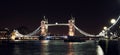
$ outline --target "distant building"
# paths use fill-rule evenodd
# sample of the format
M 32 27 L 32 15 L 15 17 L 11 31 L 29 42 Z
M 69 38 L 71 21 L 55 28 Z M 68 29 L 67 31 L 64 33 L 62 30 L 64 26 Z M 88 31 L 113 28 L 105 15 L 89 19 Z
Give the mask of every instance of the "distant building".
M 0 29 L 0 39 L 5 39 L 9 37 L 9 29 L 5 28 L 6 29 Z

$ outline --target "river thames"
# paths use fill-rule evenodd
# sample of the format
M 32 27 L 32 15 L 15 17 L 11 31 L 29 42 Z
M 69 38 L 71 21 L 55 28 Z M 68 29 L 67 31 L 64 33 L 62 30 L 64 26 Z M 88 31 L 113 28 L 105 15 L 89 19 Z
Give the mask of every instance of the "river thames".
M 9 43 L 5 42 L 7 43 L 0 42 L 0 55 L 120 55 L 118 54 L 119 50 L 118 46 L 114 46 L 116 42 L 113 44 L 114 43 L 108 44 L 113 46 L 108 47 L 110 46 L 106 47 L 107 45 L 101 42 L 104 42 L 102 41 L 101 40 L 100 45 L 94 41 L 78 42 L 65 42 L 62 40 L 42 40 L 40 41 L 17 41 L 17 43 Z M 110 48 L 112 49 L 109 49 Z M 111 54 L 108 54 L 109 53 Z

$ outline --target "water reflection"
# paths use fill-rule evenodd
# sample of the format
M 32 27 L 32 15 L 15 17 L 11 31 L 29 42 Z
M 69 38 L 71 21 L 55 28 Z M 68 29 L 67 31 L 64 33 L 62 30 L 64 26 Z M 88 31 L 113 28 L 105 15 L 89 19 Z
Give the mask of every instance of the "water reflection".
M 49 40 L 41 40 L 40 43 L 42 43 L 40 47 L 41 48 L 40 51 L 40 55 L 49 55 L 48 50 L 48 46 Z
M 14 48 L 14 55 L 20 55 L 21 53 L 20 54 L 20 49 L 18 45 L 15 45 Z
M 37 42 L 32 43 L 34 42 L 25 42 L 27 43 L 18 44 L 14 44 L 14 45 L 13 51 L 10 52 L 13 52 L 13 55 L 40 55 L 40 50 L 39 46 L 41 46 L 37 44 L 33 44 Z M 9 44 L 12 45 L 13 45 L 13 44 Z
M 104 55 L 103 49 L 99 46 L 101 45 L 97 45 L 97 50 L 96 48 L 97 54 L 98 55 Z
M 18 44 L 1 44 L 0 47 L 0 55 L 99 55 L 102 53 L 97 53 L 100 52 L 102 51 L 100 47 L 101 46 L 96 45 L 94 41 L 82 42 L 65 42 L 62 40 L 53 40 L 49 41 L 34 41 L 22 42 Z M 97 51 L 95 50 L 98 50 L 98 52 Z
M 74 55 L 73 48 L 73 44 L 74 43 L 70 42 L 68 44 L 68 51 L 66 55 Z

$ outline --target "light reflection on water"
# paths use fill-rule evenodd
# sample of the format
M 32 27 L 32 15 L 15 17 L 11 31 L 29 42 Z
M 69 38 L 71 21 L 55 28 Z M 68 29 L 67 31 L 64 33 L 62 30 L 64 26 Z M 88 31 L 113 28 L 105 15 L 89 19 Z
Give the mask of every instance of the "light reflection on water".
M 0 53 L 1 51 L 0 55 L 97 55 L 97 50 L 96 52 L 97 48 L 97 44 L 96 46 L 95 42 L 65 42 L 61 40 L 51 40 L 53 41 L 49 40 L 51 41 L 34 41 L 26 42 L 22 42 L 22 45 L 21 43 L 17 44 L 1 44 L 0 47 Z
M 104 53 L 101 47 L 98 45 L 96 50 L 97 54 L 98 55 L 104 55 Z

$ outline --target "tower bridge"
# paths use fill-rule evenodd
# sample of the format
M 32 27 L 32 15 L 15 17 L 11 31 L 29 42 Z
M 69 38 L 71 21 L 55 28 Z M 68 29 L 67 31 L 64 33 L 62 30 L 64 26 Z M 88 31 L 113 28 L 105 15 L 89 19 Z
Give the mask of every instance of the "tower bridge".
M 30 33 L 25 35 L 20 34 L 18 31 L 13 31 L 11 39 L 15 40 L 13 39 L 17 38 L 22 37 L 20 38 L 25 37 L 25 38 L 36 37 L 40 37 L 35 35 L 38 33 L 40 33 L 40 36 L 43 36 L 47 38 L 48 34 L 48 30 L 49 26 L 68 26 L 68 35 L 67 36 L 73 36 L 74 38 L 75 34 L 75 30 L 76 30 L 81 34 L 82 34 L 87 37 L 92 38 L 98 38 L 102 36 L 105 37 L 106 33 L 104 33 L 96 35 L 90 34 L 86 32 L 85 32 L 77 27 L 75 24 L 75 19 L 73 18 L 69 20 L 68 19 L 68 23 L 59 23 L 53 24 L 49 24 L 47 19 L 42 20 L 40 23 L 40 25 L 37 29 Z M 115 24 L 111 25 L 108 29 L 109 30 L 116 25 L 116 23 L 118 23 L 119 18 L 120 20 L 120 16 Z M 63 37 L 65 36 L 60 36 Z M 66 36 L 64 37 L 66 38 Z
M 23 37 L 27 39 L 27 38 L 36 37 L 38 38 L 39 36 L 34 36 L 38 33 L 40 33 L 40 36 L 43 36 L 47 38 L 50 38 L 45 36 L 49 36 L 48 35 L 48 30 L 49 26 L 68 26 L 68 35 L 67 36 L 75 36 L 75 29 L 81 33 L 79 34 L 82 34 L 86 36 L 95 37 L 95 35 L 89 34 L 85 32 L 78 28 L 75 24 L 75 19 L 72 19 L 68 20 L 68 23 L 61 23 L 49 24 L 47 19 L 45 19 L 41 21 L 40 24 L 40 25 L 37 29 L 30 33 L 25 35 L 20 34 L 17 30 L 15 30 L 13 31 L 14 35 L 12 34 L 11 40 L 12 39 L 19 38 L 23 38 Z M 61 37 L 64 38 L 62 37 L 66 38 L 66 36 L 59 36 L 60 37 Z
M 41 27 L 40 25 L 41 29 L 41 33 L 39 33 L 43 36 L 46 36 L 47 35 L 48 27 L 51 26 L 68 26 L 69 28 L 68 35 L 70 36 L 74 36 L 74 30 L 75 32 L 74 27 L 74 19 L 70 19 L 72 20 L 69 20 L 67 24 L 66 23 L 62 23 L 58 24 L 59 23 L 55 24 L 47 24 L 49 23 L 45 20 L 42 20 L 41 23 Z

